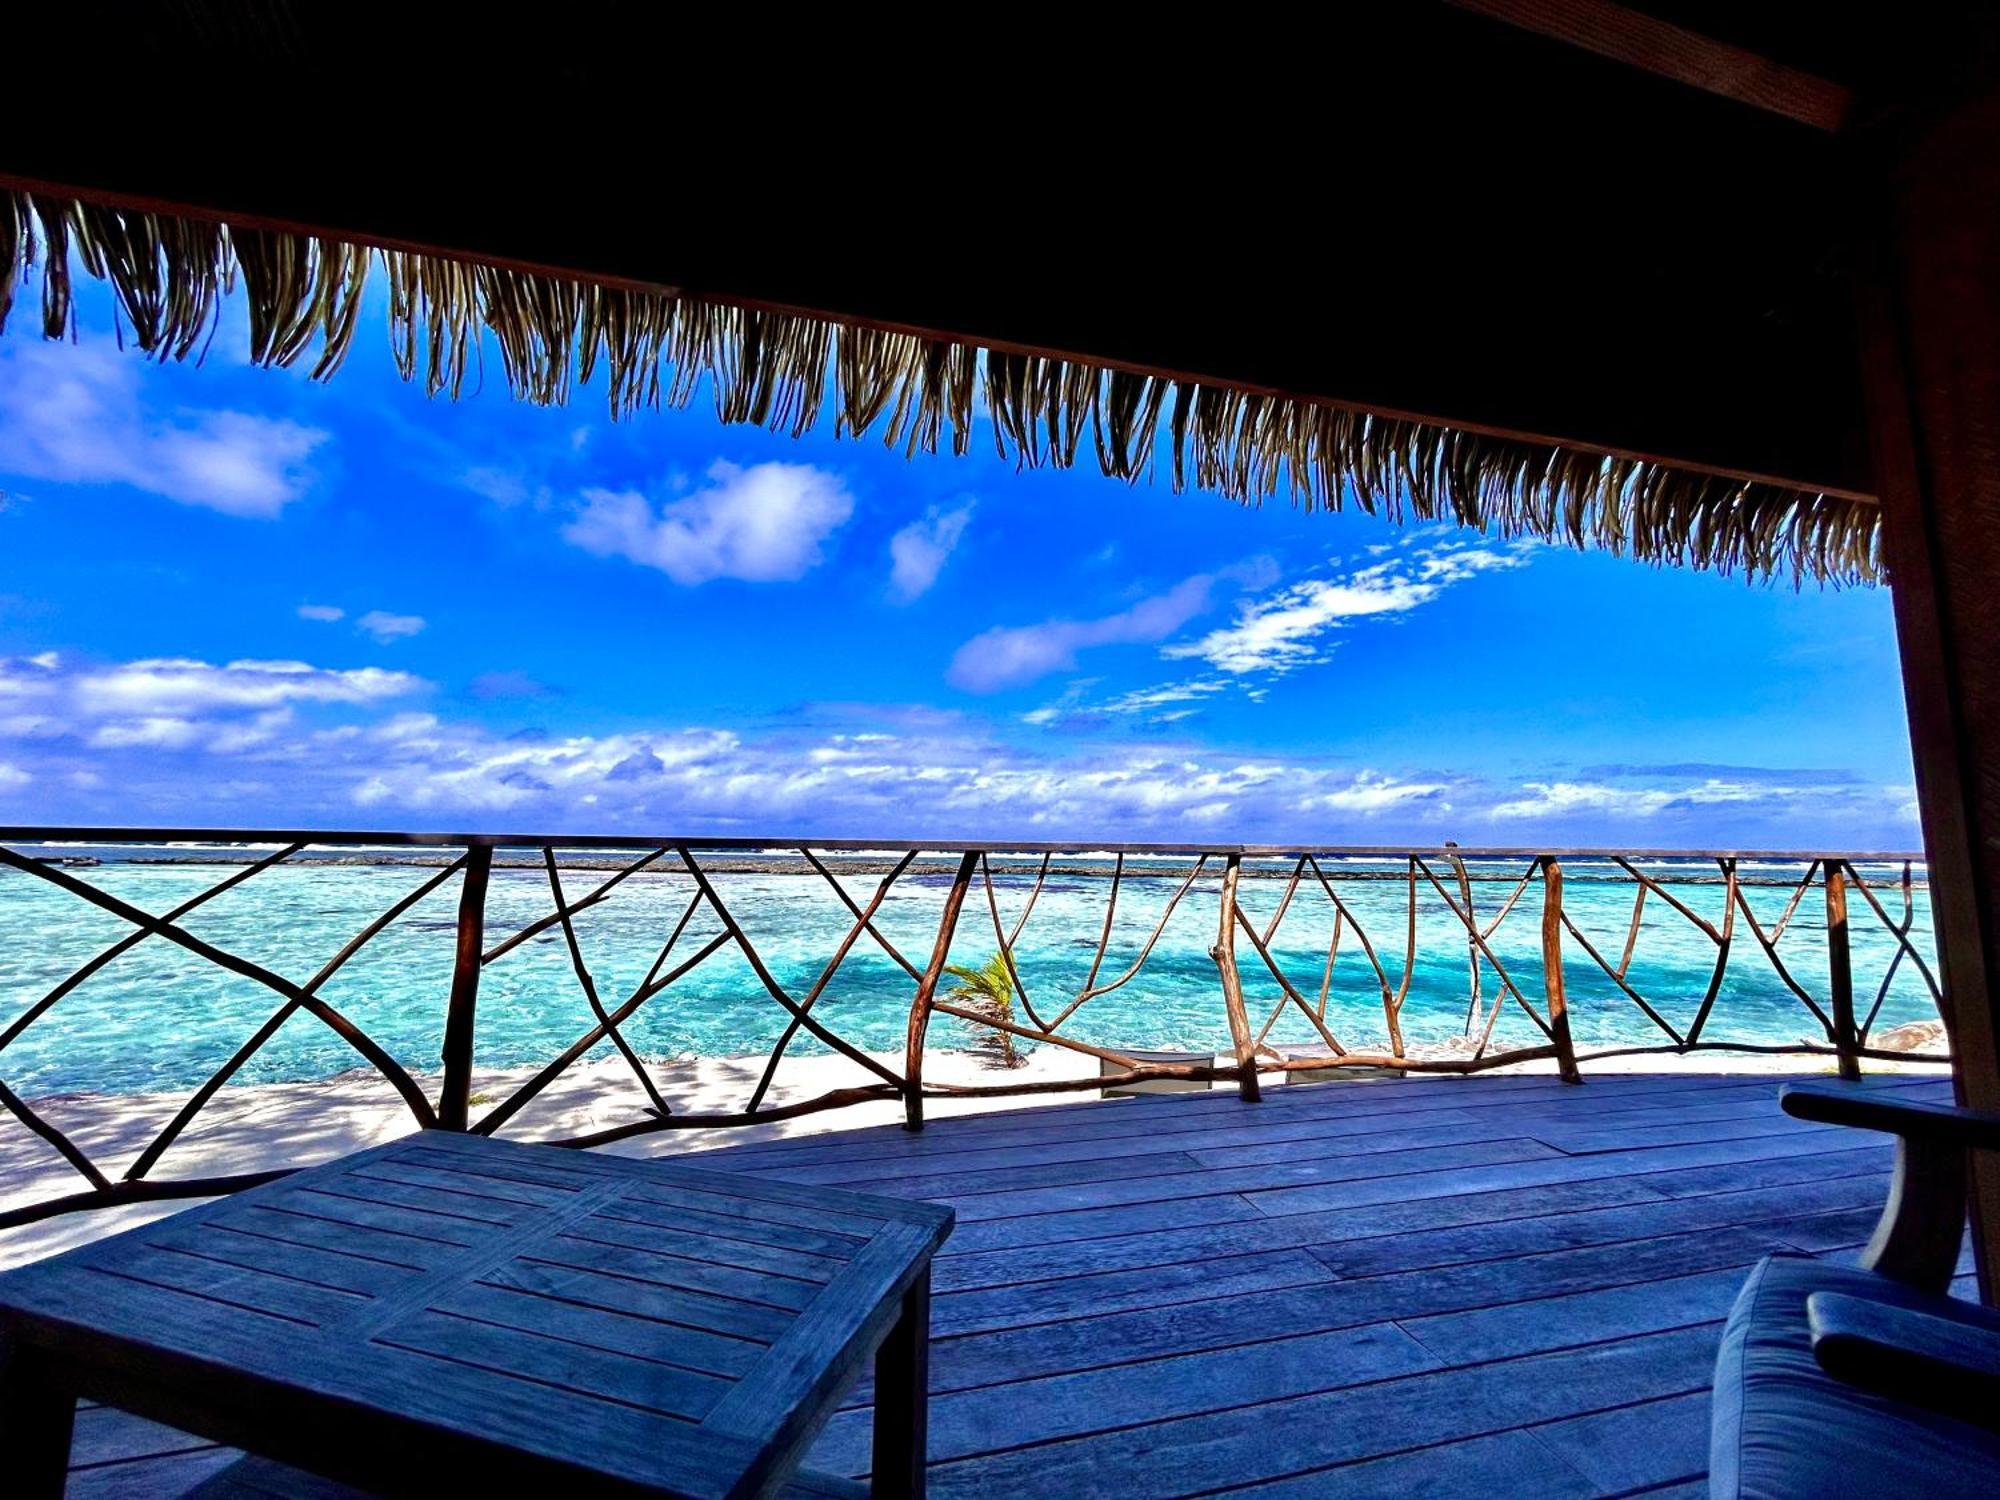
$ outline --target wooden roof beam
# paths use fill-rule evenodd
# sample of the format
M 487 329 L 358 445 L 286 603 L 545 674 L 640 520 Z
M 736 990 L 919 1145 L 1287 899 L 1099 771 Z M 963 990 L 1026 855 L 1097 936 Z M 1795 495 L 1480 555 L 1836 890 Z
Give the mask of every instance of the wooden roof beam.
M 1595 53 L 1600 56 L 1829 133 L 1840 131 L 1853 109 L 1853 92 L 1840 84 L 1785 65 L 1751 51 L 1687 29 L 1610 0 L 1448 0 L 1458 8 Z

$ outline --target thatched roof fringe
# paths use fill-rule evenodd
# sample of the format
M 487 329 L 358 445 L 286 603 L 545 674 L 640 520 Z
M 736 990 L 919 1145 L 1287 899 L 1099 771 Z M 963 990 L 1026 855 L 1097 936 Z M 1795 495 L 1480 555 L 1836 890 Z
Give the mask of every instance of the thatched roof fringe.
M 36 259 L 35 247 L 31 238 L 33 222 L 24 199 L 17 194 L 0 194 L 0 328 L 4 326 L 11 311 L 17 283 L 17 267 L 24 268 Z
M 288 367 L 310 356 L 315 379 L 330 376 L 351 346 L 367 277 L 377 258 L 388 279 L 391 349 L 398 372 L 454 399 L 481 376 L 482 333 L 493 334 L 507 387 L 527 401 L 560 405 L 602 368 L 614 417 L 659 404 L 685 406 L 709 380 L 721 419 L 804 434 L 831 399 L 840 435 L 879 431 L 890 446 L 935 452 L 949 425 L 953 452 L 966 452 L 981 383 L 998 451 L 1024 468 L 1073 466 L 1088 430 L 1101 471 L 1130 481 L 1152 472 L 1164 414 L 1174 488 L 1198 487 L 1249 504 L 1282 494 L 1311 510 L 1352 504 L 1394 520 L 1438 520 L 1683 565 L 1836 582 L 1879 580 L 1878 506 L 1860 501 L 1687 472 L 1632 459 L 1484 435 L 1302 400 L 635 289 L 606 287 L 478 263 L 10 193 L 0 194 L 1 327 L 28 268 L 41 264 L 44 334 L 61 338 L 73 329 L 72 263 L 114 288 L 122 338 L 164 359 L 202 352 L 239 277 L 248 307 L 253 360 Z

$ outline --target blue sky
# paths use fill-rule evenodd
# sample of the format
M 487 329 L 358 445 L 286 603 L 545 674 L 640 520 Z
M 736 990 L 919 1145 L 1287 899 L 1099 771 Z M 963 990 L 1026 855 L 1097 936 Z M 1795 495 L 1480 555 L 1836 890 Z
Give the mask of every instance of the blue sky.
M 971 455 L 905 458 L 872 439 L 836 441 L 830 418 L 802 440 L 718 423 L 707 401 L 612 423 L 597 387 L 550 411 L 510 400 L 489 346 L 486 387 L 454 404 L 395 378 L 377 307 L 331 383 L 245 366 L 240 306 L 231 308 L 203 367 L 157 365 L 115 347 L 108 302 L 86 297 L 78 343 L 44 344 L 25 304 L 0 346 L 0 820 L 843 836 L 1315 842 L 1902 848 L 1916 843 L 1906 732 L 1886 591 L 1796 592 L 1441 528 L 1398 529 L 1360 515 L 1245 508 L 1155 480 L 1128 487 L 1090 471 L 1019 473 L 976 431 Z

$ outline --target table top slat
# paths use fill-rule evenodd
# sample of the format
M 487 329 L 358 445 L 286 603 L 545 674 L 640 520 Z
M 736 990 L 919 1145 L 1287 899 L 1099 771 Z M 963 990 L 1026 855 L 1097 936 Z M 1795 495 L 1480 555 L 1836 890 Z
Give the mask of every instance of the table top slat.
M 836 1258 L 735 1237 L 727 1233 L 690 1230 L 675 1222 L 671 1211 L 620 1197 L 600 1207 L 591 1217 L 591 1222 L 607 1221 L 642 1228 L 651 1243 L 662 1250 L 722 1265 L 818 1284 L 829 1282 L 846 1265 L 848 1257 Z
M 177 1249 L 153 1247 L 135 1247 L 106 1268 L 120 1275 L 320 1327 L 346 1317 L 376 1300 L 370 1294 L 336 1290 L 262 1270 L 243 1267 Z
M 374 1337 L 371 1343 L 418 1353 L 489 1371 L 505 1379 L 524 1381 L 653 1411 L 689 1422 L 699 1422 L 735 1383 L 733 1379 L 690 1371 L 665 1362 L 600 1349 L 530 1331 L 498 1326 L 427 1308 L 407 1316 Z
M 406 1209 L 478 1226 L 506 1227 L 531 1218 L 543 1205 L 511 1202 L 434 1185 L 418 1185 L 351 1172 L 329 1182 L 317 1191 L 322 1194 Z
M 796 1315 L 786 1310 L 663 1285 L 619 1274 L 612 1267 L 563 1264 L 522 1257 L 486 1273 L 479 1284 L 537 1294 L 590 1308 L 769 1344 L 788 1328 Z M 584 1242 L 571 1242 L 566 1259 L 587 1260 L 592 1250 L 610 1255 L 616 1247 L 591 1246 Z
M 439 1241 L 341 1223 L 309 1215 L 265 1207 L 258 1203 L 225 1200 L 227 1211 L 213 1220 L 219 1226 L 277 1241 L 420 1271 L 446 1263 L 463 1252 L 463 1248 Z
M 856 1251 L 883 1226 L 885 1219 L 867 1214 L 841 1211 L 821 1205 L 796 1204 L 769 1198 L 747 1199 L 739 1195 L 718 1192 L 685 1178 L 671 1181 L 636 1181 L 625 1196 L 629 1200 L 685 1210 L 707 1212 L 765 1226 L 806 1229 L 847 1239 Z
M 336 1223 L 436 1241 L 461 1248 L 475 1245 L 494 1231 L 494 1225 L 453 1216 L 370 1201 L 328 1189 L 345 1184 L 345 1178 L 324 1187 L 311 1186 L 287 1187 L 280 1184 L 264 1201 L 268 1207 Z
M 162 1248 L 182 1249 L 233 1265 L 275 1273 L 335 1290 L 379 1297 L 420 1274 L 413 1269 L 245 1233 L 208 1220 L 181 1227 L 177 1218 L 156 1226 L 156 1236 L 147 1242 Z
M 600 1178 L 588 1170 L 576 1170 L 568 1160 L 552 1164 L 531 1147 L 520 1147 L 520 1153 L 498 1157 L 464 1151 L 462 1139 L 442 1131 L 425 1133 L 414 1138 L 406 1150 L 397 1154 L 395 1160 L 470 1179 L 475 1183 L 517 1184 L 570 1192 L 579 1191 L 594 1184 Z M 556 1155 L 586 1160 L 575 1153 L 551 1152 Z
M 420 1188 L 437 1189 L 493 1203 L 534 1207 L 551 1207 L 575 1191 L 571 1188 L 554 1188 L 492 1176 L 472 1177 L 461 1171 L 445 1171 L 425 1165 L 420 1161 L 399 1156 L 382 1158 L 357 1166 L 344 1176 L 370 1181 L 391 1182 Z
M 616 1199 L 618 1216 L 722 1239 L 802 1254 L 824 1262 L 828 1278 L 865 1245 L 869 1236 L 834 1233 L 823 1229 L 750 1218 L 738 1213 L 715 1213 L 681 1203 L 665 1203 L 656 1198 L 642 1196 L 636 1191 L 622 1192 Z
M 749 1373 L 763 1356 L 768 1342 L 563 1301 L 530 1292 L 481 1282 L 457 1289 L 431 1301 L 429 1311 L 454 1314 L 499 1326 L 561 1338 L 600 1349 L 656 1360 L 700 1373 L 734 1379 Z
M 656 1248 L 646 1237 L 647 1227 L 589 1217 L 534 1248 L 533 1259 L 554 1263 L 581 1263 L 661 1284 L 795 1313 L 810 1302 L 820 1289 L 818 1284 L 684 1258 Z

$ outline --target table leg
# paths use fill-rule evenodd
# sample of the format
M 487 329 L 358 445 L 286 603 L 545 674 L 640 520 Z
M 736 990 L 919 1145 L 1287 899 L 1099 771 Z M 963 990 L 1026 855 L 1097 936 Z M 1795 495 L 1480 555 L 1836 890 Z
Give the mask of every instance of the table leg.
M 903 1297 L 900 1315 L 876 1355 L 872 1477 L 872 1495 L 900 1500 L 922 1500 L 926 1485 L 930 1276 L 928 1265 Z
M 5 1491 L 21 1500 L 51 1500 L 64 1494 L 76 1404 L 75 1394 L 55 1379 L 45 1361 L 26 1351 L 0 1342 L 0 1471 L 6 1475 Z

